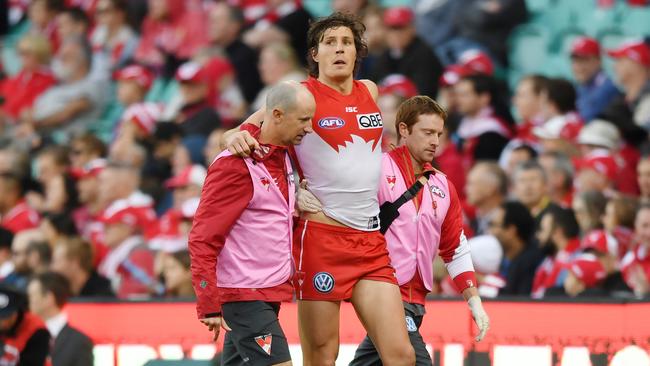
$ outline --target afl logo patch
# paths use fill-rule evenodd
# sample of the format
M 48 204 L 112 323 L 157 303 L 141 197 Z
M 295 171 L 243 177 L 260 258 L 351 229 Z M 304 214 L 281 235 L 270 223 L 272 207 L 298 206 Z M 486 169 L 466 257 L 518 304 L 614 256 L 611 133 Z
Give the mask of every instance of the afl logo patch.
M 322 293 L 327 293 L 331 292 L 334 286 L 335 281 L 331 274 L 324 272 L 320 272 L 313 276 L 313 284 L 316 290 Z
M 446 195 L 443 190 L 436 186 L 431 186 L 431 188 L 430 188 L 432 193 L 444 199 L 446 196 Z
M 345 125 L 345 121 L 337 117 L 326 117 L 319 120 L 318 125 L 320 128 L 327 129 L 337 129 L 342 127 Z

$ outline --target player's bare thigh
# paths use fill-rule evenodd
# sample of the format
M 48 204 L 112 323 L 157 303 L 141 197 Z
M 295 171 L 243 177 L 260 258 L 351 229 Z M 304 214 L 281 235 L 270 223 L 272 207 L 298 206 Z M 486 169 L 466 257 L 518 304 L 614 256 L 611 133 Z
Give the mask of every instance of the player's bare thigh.
M 334 365 L 339 352 L 339 331 L 340 309 L 340 302 L 328 301 L 319 301 L 299 300 L 298 305 L 299 327 L 301 343 L 301 347 L 303 351 L 303 361 L 305 366 L 330 365 Z

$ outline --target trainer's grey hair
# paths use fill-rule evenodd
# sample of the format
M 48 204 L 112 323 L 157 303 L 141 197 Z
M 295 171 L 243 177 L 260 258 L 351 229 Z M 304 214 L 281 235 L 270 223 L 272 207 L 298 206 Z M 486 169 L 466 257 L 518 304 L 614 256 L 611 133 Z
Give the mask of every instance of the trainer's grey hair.
M 281 82 L 271 88 L 266 97 L 266 108 L 269 112 L 276 108 L 286 112 L 290 111 L 296 108 L 297 100 L 297 94 L 302 86 L 295 82 Z

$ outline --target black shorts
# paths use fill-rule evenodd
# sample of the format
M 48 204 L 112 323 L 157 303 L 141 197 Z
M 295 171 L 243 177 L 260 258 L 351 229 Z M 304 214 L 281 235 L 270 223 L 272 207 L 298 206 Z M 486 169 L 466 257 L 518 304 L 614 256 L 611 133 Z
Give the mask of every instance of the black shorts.
M 245 301 L 243 302 L 232 302 L 223 304 L 222 309 L 223 318 L 232 331 L 226 333 L 222 357 L 222 366 L 243 365 L 247 366 L 252 365 L 266 366 L 291 361 L 288 344 L 284 333 L 280 326 L 278 318 L 281 303 L 272 303 L 260 301 Z
M 416 366 L 431 366 L 433 363 L 428 350 L 426 349 L 426 345 L 419 331 L 425 312 L 424 306 L 419 304 L 413 304 L 404 302 L 405 318 L 410 342 L 414 349 L 416 356 Z M 349 366 L 373 366 L 382 365 L 379 354 L 370 338 L 366 336 L 355 352 L 355 357 Z

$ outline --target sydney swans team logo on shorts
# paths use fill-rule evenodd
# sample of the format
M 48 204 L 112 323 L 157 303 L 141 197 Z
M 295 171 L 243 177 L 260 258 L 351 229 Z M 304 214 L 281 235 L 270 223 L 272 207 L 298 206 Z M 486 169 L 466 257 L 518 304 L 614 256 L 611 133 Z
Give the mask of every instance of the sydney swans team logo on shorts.
M 257 344 L 261 347 L 263 351 L 269 355 L 271 354 L 272 336 L 272 334 L 268 334 L 260 336 L 254 338 Z
M 415 332 L 417 331 L 417 327 L 415 322 L 413 318 L 410 316 L 406 316 L 406 321 L 407 331 L 410 332 Z
M 332 275 L 326 272 L 320 272 L 313 276 L 313 284 L 316 290 L 322 293 L 327 293 L 331 292 L 334 286 L 335 281 Z

